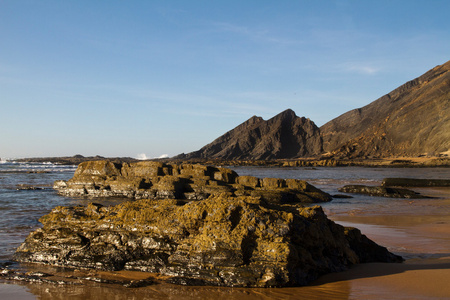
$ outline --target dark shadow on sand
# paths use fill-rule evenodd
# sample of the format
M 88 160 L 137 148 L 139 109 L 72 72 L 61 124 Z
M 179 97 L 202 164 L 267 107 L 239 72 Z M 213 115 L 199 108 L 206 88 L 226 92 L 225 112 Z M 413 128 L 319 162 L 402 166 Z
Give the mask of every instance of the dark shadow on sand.
M 450 269 L 450 259 L 444 259 L 441 261 L 438 260 L 439 257 L 450 257 L 450 253 L 431 254 L 427 253 L 423 256 L 432 257 L 434 259 L 425 259 L 424 261 L 411 259 L 403 263 L 369 263 L 356 265 L 350 268 L 349 270 L 342 272 L 327 274 L 312 282 L 309 286 L 315 286 L 335 282 L 353 280 L 358 279 L 379 277 L 403 273 L 408 271 L 431 270 Z M 420 254 L 418 254 L 419 258 Z

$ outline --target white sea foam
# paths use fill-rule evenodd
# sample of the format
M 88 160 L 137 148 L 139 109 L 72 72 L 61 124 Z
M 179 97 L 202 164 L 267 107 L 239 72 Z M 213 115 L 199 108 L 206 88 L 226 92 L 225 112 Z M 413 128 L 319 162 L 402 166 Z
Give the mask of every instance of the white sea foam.
M 7 159 L 0 161 L 0 173 L 3 172 L 73 172 L 77 166 L 73 165 L 63 165 L 55 164 L 51 162 L 19 162 L 12 160 Z
M 141 153 L 139 154 L 138 154 L 136 158 L 139 160 L 147 160 L 148 158 L 145 153 Z
M 163 154 L 160 156 L 155 158 L 159 159 L 168 158 L 169 158 L 169 155 L 167 154 Z
M 14 162 L 14 159 L 8 158 L 3 158 L 5 157 L 1 158 L 0 159 L 0 164 L 10 163 Z

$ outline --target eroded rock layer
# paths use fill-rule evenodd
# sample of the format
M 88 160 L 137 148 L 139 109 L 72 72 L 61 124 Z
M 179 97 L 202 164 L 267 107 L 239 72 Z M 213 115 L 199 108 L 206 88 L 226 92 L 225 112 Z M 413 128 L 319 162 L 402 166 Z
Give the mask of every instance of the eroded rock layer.
M 232 197 L 222 194 L 201 201 L 181 202 L 174 199 L 158 200 L 140 199 L 109 207 L 93 204 L 83 207 L 58 207 L 40 219 L 44 227 L 31 233 L 14 255 L 17 261 L 47 264 L 58 266 L 107 270 L 136 270 L 157 273 L 166 276 L 168 282 L 186 285 L 202 285 L 259 287 L 303 285 L 323 274 L 343 270 L 352 264 L 377 261 L 384 262 L 398 262 L 402 259 L 362 235 L 358 229 L 342 227 L 329 220 L 319 206 L 308 208 L 297 208 L 275 205 L 254 197 Z
M 172 199 L 203 200 L 214 194 L 226 193 L 232 196 L 240 196 L 244 195 L 257 196 L 274 203 L 293 203 L 302 202 L 306 203 L 330 201 L 331 197 L 303 180 L 289 179 L 265 178 L 261 179 L 250 176 L 238 176 L 237 173 L 227 168 L 219 168 L 201 165 L 183 164 L 167 164 L 160 162 L 146 161 L 131 163 L 115 163 L 108 161 L 91 161 L 81 163 L 74 174 L 73 178 L 67 181 L 56 181 L 54 187 L 60 194 L 69 196 L 108 197 L 125 197 L 137 199 Z

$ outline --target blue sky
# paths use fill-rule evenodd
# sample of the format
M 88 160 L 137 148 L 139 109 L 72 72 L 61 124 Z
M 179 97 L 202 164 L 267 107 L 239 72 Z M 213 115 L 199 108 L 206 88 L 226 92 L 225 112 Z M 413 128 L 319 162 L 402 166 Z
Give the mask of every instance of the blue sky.
M 268 119 L 288 108 L 312 120 L 319 126 L 349 110 L 366 105 L 406 82 L 450 59 L 450 1 L 383 1 L 263 1 L 128 1 L 100 0 L 94 1 L 0 0 L 0 157 L 71 156 L 76 154 L 109 156 L 152 157 L 195 151 L 254 115 Z

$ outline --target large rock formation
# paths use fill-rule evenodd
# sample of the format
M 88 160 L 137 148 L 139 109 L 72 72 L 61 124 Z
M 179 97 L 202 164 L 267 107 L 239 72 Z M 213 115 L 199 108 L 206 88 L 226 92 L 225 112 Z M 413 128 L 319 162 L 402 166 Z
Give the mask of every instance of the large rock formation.
M 403 260 L 367 238 L 354 228 L 345 228 L 327 219 L 320 207 L 298 208 L 274 205 L 255 197 L 230 197 L 223 194 L 210 197 L 206 200 L 181 203 L 176 200 L 143 200 L 127 201 L 116 206 L 106 207 L 93 203 L 85 207 L 58 207 L 40 219 L 44 227 L 31 233 L 15 253 L 15 259 L 21 262 L 32 262 L 57 266 L 109 270 L 136 270 L 162 274 L 169 282 L 187 285 L 203 285 L 261 287 L 303 285 L 323 274 L 343 270 L 353 264 L 367 262 L 398 262 Z
M 228 159 L 243 160 L 247 159 L 254 160 L 279 159 L 313 156 L 322 152 L 322 142 L 319 129 L 312 121 L 304 117 L 300 118 L 291 110 L 289 109 L 281 113 L 266 121 L 260 117 L 254 116 L 245 122 L 236 127 L 199 150 L 188 154 L 181 154 L 176 158 L 189 159 L 201 158 L 226 160 Z
M 226 193 L 232 196 L 241 196 L 245 195 L 259 197 L 274 203 L 296 203 L 301 202 L 305 203 L 331 201 L 331 196 L 302 180 L 290 179 L 265 178 L 261 179 L 250 176 L 238 176 L 237 173 L 227 168 L 218 168 L 210 166 L 187 164 L 169 164 L 151 161 L 143 161 L 131 163 L 115 163 L 108 161 L 91 161 L 81 163 L 70 180 L 66 181 L 55 181 L 54 187 L 60 195 L 73 196 L 102 197 L 126 197 L 136 199 L 170 199 L 203 200 L 214 194 Z
M 339 156 L 352 158 L 370 156 L 377 157 L 400 156 L 417 156 L 423 154 L 436 154 L 450 150 L 450 61 L 442 65 L 436 67 L 419 77 L 403 85 L 386 95 L 364 107 L 350 111 L 338 117 L 327 123 L 320 128 L 323 139 L 323 147 L 325 151 L 329 151 Z

